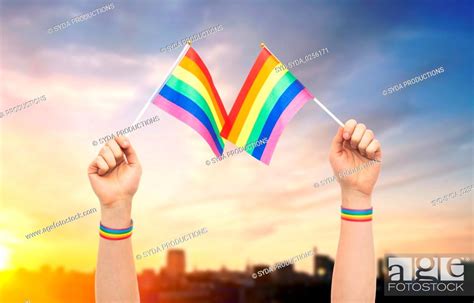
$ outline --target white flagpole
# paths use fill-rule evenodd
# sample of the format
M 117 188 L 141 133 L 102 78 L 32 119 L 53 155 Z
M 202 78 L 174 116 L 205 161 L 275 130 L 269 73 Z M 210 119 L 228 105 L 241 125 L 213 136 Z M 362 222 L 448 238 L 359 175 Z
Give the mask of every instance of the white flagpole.
M 337 122 L 340 126 L 344 128 L 344 124 L 328 109 L 327 109 L 315 96 L 313 100 L 327 113 L 327 114 Z
M 344 127 L 344 125 L 329 109 L 325 106 L 324 106 L 315 96 L 313 100 L 333 119 L 342 127 Z M 271 55 L 277 59 L 279 63 L 283 64 L 266 46 L 262 41 L 261 46 L 261 47 L 266 49 Z
M 190 47 L 191 45 L 191 41 L 188 41 L 178 57 L 168 72 L 166 77 L 165 79 L 160 86 L 154 92 L 148 100 L 136 118 L 132 125 L 135 125 L 143 115 L 148 107 L 151 103 L 158 92 L 162 89 L 165 84 L 169 79 L 173 71 L 180 62 L 182 58 L 183 58 Z

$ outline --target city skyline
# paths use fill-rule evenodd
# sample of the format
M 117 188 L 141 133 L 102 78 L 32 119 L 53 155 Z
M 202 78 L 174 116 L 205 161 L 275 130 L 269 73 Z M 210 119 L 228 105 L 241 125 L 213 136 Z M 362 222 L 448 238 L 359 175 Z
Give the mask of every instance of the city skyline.
M 166 264 L 161 267 L 145 268 L 137 273 L 141 302 L 184 303 L 232 303 L 243 302 L 262 303 L 272 299 L 286 300 L 285 302 L 299 302 L 303 299 L 315 299 L 328 301 L 334 265 L 334 261 L 330 256 L 316 253 L 318 248 L 314 247 L 312 256 L 313 270 L 312 274 L 296 271 L 293 265 L 279 267 L 275 267 L 264 275 L 256 277 L 255 273 L 269 269 L 272 265 L 264 261 L 251 264 L 240 270 L 229 270 L 224 267 L 217 270 L 204 269 L 196 270 L 185 270 L 186 256 L 185 249 L 173 248 L 166 251 Z M 63 267 L 53 268 L 46 265 L 34 272 L 19 268 L 15 272 L 7 273 L 9 279 L 4 279 L 5 283 L 0 294 L 0 300 L 11 300 L 15 303 L 19 300 L 25 300 L 54 303 L 59 302 L 79 302 L 92 301 L 94 297 L 93 285 L 94 281 L 94 272 L 66 271 Z M 388 256 L 377 259 L 377 297 L 383 297 L 383 284 L 388 275 L 387 260 Z M 471 278 L 474 273 L 474 262 L 463 261 L 464 269 L 463 273 Z M 32 285 L 26 289 L 19 286 L 20 281 Z M 61 291 L 63 285 L 68 287 L 68 293 Z M 5 272 L 0 271 L 0 277 L 5 277 Z M 290 294 L 289 298 L 284 294 Z

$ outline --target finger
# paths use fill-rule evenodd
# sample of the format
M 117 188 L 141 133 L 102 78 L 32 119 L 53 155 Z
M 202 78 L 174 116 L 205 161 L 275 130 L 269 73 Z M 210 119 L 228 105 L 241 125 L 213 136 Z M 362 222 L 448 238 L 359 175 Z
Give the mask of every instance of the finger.
M 356 149 L 361 140 L 364 133 L 366 129 L 366 127 L 364 124 L 360 123 L 355 127 L 355 129 L 351 137 L 351 147 L 354 149 Z
M 117 165 L 124 161 L 124 154 L 121 149 L 117 142 L 114 140 L 110 140 L 105 144 L 109 147 L 113 154 L 115 158 Z
M 373 131 L 369 130 L 366 130 L 364 133 L 360 142 L 358 145 L 359 152 L 363 155 L 366 155 L 366 149 L 374 138 L 374 134 Z
M 343 149 L 343 144 L 344 140 L 343 136 L 344 128 L 340 127 L 339 127 L 338 131 L 334 137 L 332 141 L 331 148 L 332 153 L 337 153 L 342 151 Z
M 344 132 L 343 136 L 345 140 L 349 140 L 351 137 L 357 124 L 356 120 L 352 119 L 349 119 L 345 124 L 344 128 Z
M 108 146 L 104 146 L 99 153 L 99 154 L 106 162 L 110 170 L 111 170 L 116 167 L 116 161 L 114 155 L 112 151 Z
M 117 143 L 119 144 L 123 151 L 126 157 L 128 164 L 132 164 L 131 165 L 140 163 L 139 162 L 138 157 L 135 151 L 130 142 L 126 137 L 122 136 L 116 138 Z
M 97 159 L 93 159 L 95 160 L 91 162 L 88 168 L 88 174 L 97 174 L 99 169 L 98 165 L 97 164 Z
M 373 139 L 366 149 L 366 153 L 368 158 L 370 159 L 381 160 L 381 146 L 380 142 L 376 139 Z
M 96 160 L 97 167 L 99 168 L 98 170 L 98 174 L 101 176 L 106 174 L 109 170 L 109 167 L 104 159 L 99 155 Z

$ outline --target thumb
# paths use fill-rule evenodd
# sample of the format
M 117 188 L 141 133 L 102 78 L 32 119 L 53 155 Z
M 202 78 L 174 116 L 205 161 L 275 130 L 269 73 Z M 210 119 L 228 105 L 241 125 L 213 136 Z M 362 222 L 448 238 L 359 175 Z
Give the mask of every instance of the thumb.
M 123 136 L 119 136 L 121 137 L 116 138 L 117 143 L 119 144 L 126 157 L 128 164 L 132 165 L 139 164 L 138 156 L 137 155 L 129 140 L 125 137 Z
M 343 131 L 345 130 L 341 127 L 340 126 L 337 132 L 332 141 L 331 146 L 331 154 L 338 153 L 342 152 L 344 148 L 343 147 L 344 140 L 343 135 Z
M 88 167 L 88 175 L 98 174 L 99 168 L 97 164 L 97 161 L 95 160 L 93 161 L 92 161 Z

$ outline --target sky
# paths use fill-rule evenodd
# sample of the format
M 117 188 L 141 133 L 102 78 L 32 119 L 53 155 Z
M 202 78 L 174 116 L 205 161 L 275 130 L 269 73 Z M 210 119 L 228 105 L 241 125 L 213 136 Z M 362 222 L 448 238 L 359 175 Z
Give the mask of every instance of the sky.
M 455 5 L 440 1 L 337 1 L 242 1 L 230 3 L 225 1 L 117 1 L 1 1 L 0 7 L 0 112 L 45 94 L 47 100 L 0 119 L 0 269 L 36 269 L 45 264 L 85 271 L 94 270 L 97 255 L 99 214 L 93 214 L 31 239 L 24 236 L 67 217 L 100 205 L 88 182 L 86 169 L 100 149 L 92 141 L 130 125 L 154 90 L 161 84 L 180 51 L 160 52 L 163 47 L 214 26 L 222 25 L 222 30 L 192 44 L 210 71 L 228 113 L 263 43 L 283 62 L 289 62 L 324 48 L 328 50 L 327 54 L 292 69 L 292 73 L 342 121 L 353 118 L 371 128 L 383 145 L 382 171 L 373 196 L 375 247 L 378 258 L 387 253 L 473 253 L 473 201 L 471 192 L 433 207 L 432 200 L 473 184 L 473 4 L 469 1 L 457 1 Z M 137 151 L 143 167 L 141 183 L 133 202 L 134 235 L 133 243 L 136 254 L 206 226 L 209 232 L 180 246 L 186 250 L 188 270 L 229 268 L 243 270 L 247 264 L 263 263 L 271 264 L 317 247 L 319 253 L 335 256 L 338 240 L 340 195 L 336 182 L 315 189 L 313 184 L 333 175 L 328 160 L 329 145 L 338 125 L 314 103 L 307 103 L 286 127 L 269 166 L 243 153 L 209 166 L 204 163 L 214 156 L 205 141 L 193 130 L 154 106 L 148 108 L 143 119 L 159 116 L 160 121 L 137 131 L 130 138 Z M 50 27 L 113 2 L 113 9 L 59 31 L 48 33 Z M 385 96 L 383 90 L 442 66 L 445 72 Z M 166 259 L 162 253 L 136 261 L 137 269 L 162 267 Z M 311 272 L 312 260 L 306 259 L 295 265 L 297 270 Z M 227 141 L 226 151 L 235 147 Z

